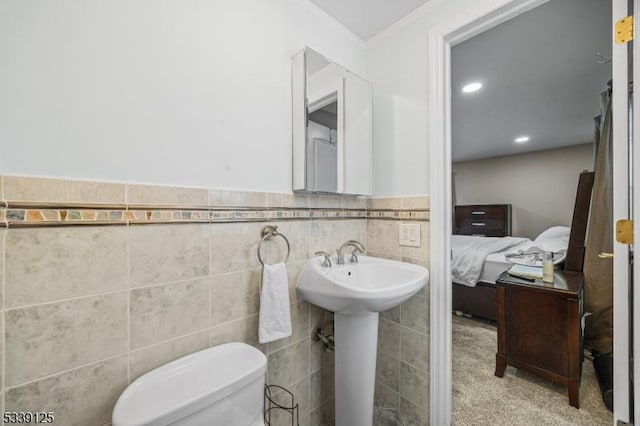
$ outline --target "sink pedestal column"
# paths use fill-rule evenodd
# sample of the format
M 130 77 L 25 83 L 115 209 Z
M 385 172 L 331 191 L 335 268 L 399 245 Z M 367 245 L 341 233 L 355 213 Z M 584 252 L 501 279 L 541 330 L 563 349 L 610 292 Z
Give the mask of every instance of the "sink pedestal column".
M 335 313 L 334 318 L 335 350 L 335 390 L 336 412 L 336 426 L 371 426 L 373 422 L 374 395 L 379 313 L 366 312 L 352 315 Z

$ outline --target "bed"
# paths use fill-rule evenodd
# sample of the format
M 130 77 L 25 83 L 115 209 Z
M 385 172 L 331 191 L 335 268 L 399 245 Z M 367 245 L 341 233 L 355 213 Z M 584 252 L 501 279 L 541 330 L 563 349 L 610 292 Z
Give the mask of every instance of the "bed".
M 527 256 L 526 253 L 541 250 L 557 253 L 553 263 L 560 264 L 564 263 L 564 269 L 582 271 L 585 235 L 593 181 L 593 172 L 582 172 L 579 179 L 571 227 L 555 226 L 544 231 L 533 240 L 525 238 L 511 237 L 484 237 L 461 235 L 452 235 L 451 245 L 452 251 L 452 304 L 454 312 L 466 314 L 494 321 L 496 320 L 496 308 L 495 281 L 500 274 L 510 268 L 514 263 L 535 264 L 532 256 Z

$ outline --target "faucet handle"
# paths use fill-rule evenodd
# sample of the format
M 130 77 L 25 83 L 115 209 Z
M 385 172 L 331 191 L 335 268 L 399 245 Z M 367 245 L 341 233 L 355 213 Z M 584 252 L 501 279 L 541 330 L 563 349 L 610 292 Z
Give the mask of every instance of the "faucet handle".
M 323 251 L 319 251 L 315 252 L 316 257 L 317 256 L 323 256 L 324 258 L 324 260 L 322 264 L 321 263 L 321 267 L 326 268 L 328 268 L 332 266 L 332 263 L 330 259 L 330 255 L 327 252 Z

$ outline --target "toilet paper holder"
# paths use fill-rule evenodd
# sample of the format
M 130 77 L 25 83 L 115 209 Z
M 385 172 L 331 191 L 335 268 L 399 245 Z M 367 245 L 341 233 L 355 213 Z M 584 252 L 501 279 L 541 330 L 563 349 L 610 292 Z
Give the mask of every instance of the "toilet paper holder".
M 272 413 L 276 415 L 277 412 L 283 412 L 291 418 L 291 426 L 299 426 L 299 404 L 295 402 L 295 398 L 292 392 L 281 386 L 277 385 L 265 385 L 264 398 L 264 418 L 265 426 L 271 426 L 272 417 Z

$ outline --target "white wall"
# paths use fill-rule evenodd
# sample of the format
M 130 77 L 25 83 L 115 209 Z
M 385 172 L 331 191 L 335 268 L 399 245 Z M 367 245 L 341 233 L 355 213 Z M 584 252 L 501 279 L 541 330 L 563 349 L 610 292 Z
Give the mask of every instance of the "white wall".
M 374 84 L 374 191 L 377 196 L 397 195 L 426 194 L 430 192 L 428 167 L 429 159 L 428 115 L 429 111 L 428 33 L 431 28 L 456 14 L 464 13 L 465 9 L 474 4 L 476 0 L 430 0 L 426 5 L 369 42 L 367 53 L 367 79 Z
M 583 170 L 593 170 L 593 144 L 585 144 L 570 147 L 456 163 L 452 167 L 453 175 L 455 203 L 459 205 L 474 204 L 512 204 L 512 230 L 514 236 L 534 238 L 541 232 L 549 227 L 559 225 L 570 226 L 572 218 L 579 175 Z
M 75 0 L 3 0 L 0 5 L 0 173 L 202 186 L 250 190 L 291 191 L 291 163 L 290 58 L 306 44 L 357 73 L 365 75 L 365 44 L 307 0 L 244 0 L 222 1 L 200 0 L 121 0 L 99 1 Z

